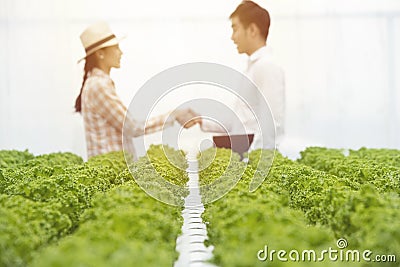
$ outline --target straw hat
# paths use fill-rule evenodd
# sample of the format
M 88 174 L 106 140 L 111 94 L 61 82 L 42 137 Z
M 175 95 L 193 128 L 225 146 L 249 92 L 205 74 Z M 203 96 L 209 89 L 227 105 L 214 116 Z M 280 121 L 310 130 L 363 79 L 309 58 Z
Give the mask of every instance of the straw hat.
M 119 44 L 120 39 L 117 38 L 111 30 L 109 26 L 106 22 L 99 22 L 90 26 L 84 30 L 80 36 L 81 41 L 84 48 L 86 52 L 86 56 L 80 59 L 78 63 L 96 51 L 102 48 Z

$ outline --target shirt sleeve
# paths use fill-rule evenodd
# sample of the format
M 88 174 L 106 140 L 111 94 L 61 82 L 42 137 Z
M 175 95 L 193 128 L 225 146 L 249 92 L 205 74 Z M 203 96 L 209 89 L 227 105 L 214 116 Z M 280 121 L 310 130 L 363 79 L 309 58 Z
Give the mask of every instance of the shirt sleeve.
M 173 126 L 173 125 L 175 121 L 175 116 L 171 115 L 171 111 L 167 113 L 153 117 L 146 121 L 144 128 L 144 133 L 147 134 L 156 132 L 161 130 L 167 127 Z
M 225 129 L 219 124 L 215 122 L 208 120 L 204 120 L 203 118 L 201 125 L 201 130 L 207 132 L 213 132 L 222 133 L 226 133 L 226 131 L 230 132 L 230 129 Z
M 175 117 L 170 115 L 169 113 L 154 117 L 145 122 L 136 120 L 128 113 L 127 109 L 117 95 L 112 81 L 108 81 L 97 86 L 96 90 L 93 90 L 91 97 L 91 104 L 95 111 L 107 121 L 113 127 L 121 131 L 125 130 L 124 134 L 132 137 L 136 137 L 144 134 L 151 133 L 162 130 L 163 128 L 171 126 L 174 124 Z

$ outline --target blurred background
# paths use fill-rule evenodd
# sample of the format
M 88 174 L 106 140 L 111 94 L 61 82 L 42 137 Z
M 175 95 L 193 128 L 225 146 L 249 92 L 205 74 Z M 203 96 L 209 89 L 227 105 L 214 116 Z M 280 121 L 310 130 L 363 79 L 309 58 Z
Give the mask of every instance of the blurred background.
M 231 31 L 229 16 L 241 1 L 203 0 L 138 1 L 116 0 L 54 1 L 0 0 L 0 149 L 27 149 L 35 154 L 63 151 L 69 151 L 86 158 L 86 147 L 82 117 L 74 112 L 74 102 L 82 84 L 83 64 L 76 61 L 85 55 L 79 36 L 87 26 L 100 20 L 107 21 L 117 36 L 127 36 L 120 46 L 124 53 L 120 69 L 111 71 L 111 76 L 116 84 L 117 92 L 127 106 L 139 88 L 154 75 L 166 69 L 180 64 L 199 61 L 220 63 L 241 71 L 246 68 L 247 56 L 237 54 L 236 47 L 230 39 Z M 272 21 L 267 44 L 276 62 L 284 68 L 286 79 L 286 135 L 281 148 L 283 153 L 293 157 L 306 146 L 316 145 L 341 148 L 380 147 L 400 149 L 400 9 L 400 1 L 396 0 L 265 0 L 257 2 L 270 12 Z

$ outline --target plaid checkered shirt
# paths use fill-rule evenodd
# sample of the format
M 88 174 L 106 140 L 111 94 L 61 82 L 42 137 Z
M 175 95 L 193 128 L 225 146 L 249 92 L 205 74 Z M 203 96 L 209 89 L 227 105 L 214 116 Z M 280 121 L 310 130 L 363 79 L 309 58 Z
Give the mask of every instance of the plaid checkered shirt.
M 115 86 L 110 76 L 98 68 L 95 68 L 88 73 L 88 78 L 86 79 L 82 93 L 82 113 L 84 121 L 88 158 L 100 154 L 106 153 L 112 151 L 119 151 L 123 150 L 122 132 L 124 125 L 125 116 L 126 116 L 124 136 L 125 140 L 125 147 L 131 153 L 135 153 L 132 141 L 132 137 L 136 137 L 148 133 L 152 133 L 161 130 L 165 127 L 173 125 L 175 118 L 168 113 L 163 115 L 157 116 L 145 122 L 136 121 L 127 113 L 127 109 L 116 94 Z

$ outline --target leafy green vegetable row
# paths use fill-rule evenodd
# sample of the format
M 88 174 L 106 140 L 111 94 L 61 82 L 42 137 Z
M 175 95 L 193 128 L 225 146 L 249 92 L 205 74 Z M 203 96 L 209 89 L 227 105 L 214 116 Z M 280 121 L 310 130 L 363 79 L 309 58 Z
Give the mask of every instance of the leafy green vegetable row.
M 114 152 L 92 158 L 86 163 L 79 157 L 70 153 L 55 153 L 35 157 L 26 151 L 1 151 L 0 181 L 0 266 L 30 266 L 33 257 L 39 266 L 53 266 L 52 253 L 62 253 L 63 257 L 70 258 L 69 264 L 61 266 L 74 266 L 79 265 L 80 260 L 91 266 L 90 260 L 93 256 L 100 257 L 99 261 L 107 262 L 109 267 L 119 260 L 104 261 L 111 254 L 118 258 L 122 252 L 126 260 L 134 249 L 136 254 L 151 251 L 163 254 L 164 257 L 153 256 L 168 266 L 176 257 L 174 250 L 176 237 L 181 225 L 181 218 L 178 208 L 173 208 L 152 199 L 141 190 L 134 181 L 128 169 L 122 152 Z M 168 150 L 173 158 L 182 153 L 172 149 L 153 146 L 147 153 L 152 156 L 152 165 L 146 157 L 134 163 L 138 180 L 142 179 L 147 187 L 146 181 L 149 177 L 144 170 L 157 170 L 168 175 L 175 184 L 184 185 L 188 178 L 186 174 L 159 155 L 160 150 Z M 126 228 L 117 229 L 124 220 L 132 226 L 132 234 L 125 237 L 124 243 L 132 246 L 126 255 L 117 245 Z M 172 191 L 157 184 L 160 194 L 173 195 Z M 77 239 L 76 250 L 72 253 L 69 241 Z M 100 250 L 99 254 L 90 254 L 94 251 L 85 246 L 91 244 Z M 76 253 L 82 256 L 77 262 L 72 259 Z M 40 252 L 48 246 L 50 252 Z M 150 258 L 150 253 L 144 258 L 147 262 Z M 148 247 L 147 242 L 151 239 L 153 243 Z M 186 162 L 181 162 L 181 168 L 185 167 Z M 158 242 L 162 247 L 154 246 Z M 160 253 L 159 248 L 166 249 Z M 108 231 L 106 225 L 111 227 Z M 102 239 L 96 238 L 102 235 Z
M 34 155 L 30 153 L 26 150 L 25 151 L 9 150 L 1 150 L 0 153 L 0 168 L 9 167 L 14 167 L 19 164 L 23 163 L 29 160 L 34 158 Z
M 223 266 L 254 266 L 259 263 L 255 255 L 260 244 L 264 242 L 278 249 L 284 247 L 316 249 L 323 247 L 334 246 L 336 239 L 344 237 L 350 242 L 350 249 L 370 249 L 377 253 L 389 253 L 400 254 L 400 201 L 397 194 L 390 193 L 382 193 L 370 184 L 361 184 L 356 180 L 348 178 L 343 178 L 320 171 L 289 160 L 277 153 L 271 171 L 262 186 L 255 193 L 248 193 L 247 181 L 252 177 L 255 167 L 259 164 L 268 166 L 268 162 L 257 162 L 261 150 L 253 151 L 249 156 L 250 163 L 242 179 L 235 188 L 225 197 L 207 206 L 204 215 L 205 220 L 209 222 L 208 231 L 210 238 L 210 242 L 214 247 L 215 262 Z M 318 233 L 319 242 L 315 242 L 307 237 L 313 233 Z M 256 223 L 247 218 L 259 213 Z M 328 261 L 317 266 L 327 266 L 332 263 Z M 229 157 L 221 158 L 217 161 L 229 161 Z M 270 263 L 270 266 L 280 266 L 279 262 Z M 295 228 L 301 235 L 293 234 Z M 236 241 L 242 237 L 241 244 Z M 221 175 L 217 172 L 215 176 Z M 291 214 L 286 216 L 281 214 Z
M 350 150 L 349 155 L 351 157 L 367 159 L 377 161 L 375 162 L 383 163 L 387 165 L 391 165 L 395 167 L 399 167 L 400 169 L 400 150 L 392 149 L 377 149 L 367 148 L 363 147 L 358 150 Z
M 182 225 L 180 210 L 181 209 L 158 202 L 147 195 L 132 180 L 116 187 L 106 193 L 97 195 L 93 202 L 93 206 L 82 215 L 82 223 L 76 232 L 69 237 L 63 239 L 56 245 L 49 246 L 37 255 L 32 266 L 118 266 L 171 266 L 177 258 L 177 252 L 175 252 L 175 242 Z M 125 179 L 129 179 L 128 175 Z
M 350 175 L 344 176 L 338 176 L 311 168 L 295 162 L 288 164 L 287 158 L 280 164 L 281 158 L 278 154 L 270 173 L 267 178 L 265 183 L 275 187 L 283 187 L 289 192 L 289 204 L 292 208 L 302 210 L 311 224 L 320 224 L 326 226 L 334 233 L 336 238 L 345 237 L 358 248 L 375 249 L 375 253 L 400 253 L 400 198 L 398 194 L 389 190 L 385 190 L 373 181 L 366 183 L 361 179 Z M 383 176 L 375 178 L 383 182 L 391 183 L 392 173 L 386 171 L 387 177 Z M 381 165 L 382 171 L 376 170 L 379 175 L 387 170 L 385 165 Z M 346 167 L 351 168 L 350 163 Z
M 190 193 L 186 185 L 189 179 L 186 170 L 188 168 L 188 164 L 182 151 L 177 151 L 167 146 L 155 145 L 151 145 L 147 152 L 147 156 L 139 159 L 138 162 L 130 163 L 129 168 L 139 186 L 143 189 L 150 195 L 162 202 L 177 206 L 184 206 L 184 198 Z
M 319 226 L 309 226 L 301 211 L 290 209 L 287 194 L 278 193 L 267 189 L 264 184 L 256 191 L 250 194 L 249 186 L 254 170 L 243 162 L 239 162 L 239 157 L 230 157 L 230 150 L 218 149 L 210 149 L 203 152 L 202 156 L 217 155 L 213 163 L 200 174 L 200 180 L 205 179 L 212 182 L 219 179 L 224 171 L 212 173 L 213 164 L 232 166 L 226 172 L 232 175 L 223 175 L 224 179 L 238 180 L 234 175 L 239 175 L 239 182 L 227 195 L 213 203 L 206 205 L 203 217 L 207 224 L 207 231 L 209 239 L 208 243 L 214 246 L 213 262 L 220 266 L 293 266 L 293 262 L 291 263 L 268 259 L 266 262 L 258 259 L 257 255 L 260 250 L 265 250 L 266 245 L 271 249 L 279 250 L 283 249 L 289 251 L 293 249 L 302 250 L 313 248 L 322 250 L 332 245 L 333 239 L 330 231 Z M 337 263 L 328 263 L 324 266 L 341 266 Z M 311 261 L 307 266 L 319 266 Z M 204 167 L 204 162 L 200 160 L 200 168 Z M 233 160 L 236 164 L 227 164 Z M 243 168 L 246 168 L 243 176 Z
M 338 149 L 332 149 L 317 147 L 311 147 L 301 152 L 301 158 L 298 162 L 312 167 L 316 169 L 321 170 L 339 177 L 346 178 L 360 185 L 369 184 L 375 187 L 380 192 L 396 192 L 400 194 L 400 167 L 395 166 L 392 156 L 396 155 L 395 150 L 381 150 L 373 149 L 369 150 L 364 148 L 357 151 L 352 151 L 351 149 L 349 156 L 345 156 L 342 150 Z M 400 155 L 400 152 L 397 151 L 397 155 Z
M 0 266 L 26 266 L 32 259 L 34 251 L 45 246 L 63 236 L 65 236 L 72 227 L 71 219 L 67 215 L 60 212 L 61 204 L 54 202 L 47 203 L 43 202 L 36 202 L 18 195 L 12 197 L 1 193 L 0 198 Z
M 79 224 L 82 212 L 90 206 L 92 197 L 97 193 L 107 191 L 116 183 L 117 174 L 122 170 L 124 159 L 122 153 L 112 153 L 92 158 L 86 163 L 79 157 L 70 153 L 56 153 L 34 157 L 22 157 L 26 160 L 10 160 L 13 155 L 17 155 L 17 159 L 21 159 L 20 154 L 13 151 L 1 151 L 2 156 L 9 152 L 9 157 L 5 157 L 10 164 L 0 169 L 1 219 L 0 226 L 0 266 L 24 266 L 32 260 L 33 252 L 73 232 Z
M 240 162 L 240 158 L 239 154 L 233 152 L 229 149 L 209 149 L 202 152 L 198 159 L 199 165 L 199 179 L 200 191 L 202 199 L 202 203 L 205 204 L 210 203 L 219 198 L 222 197 L 232 189 L 237 183 L 246 170 L 246 164 Z

